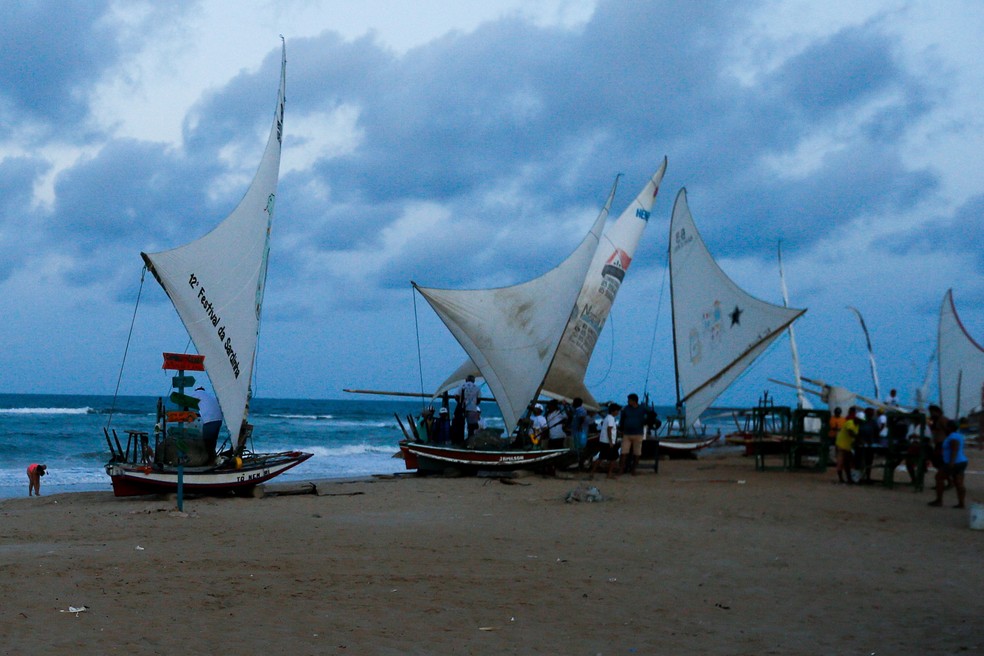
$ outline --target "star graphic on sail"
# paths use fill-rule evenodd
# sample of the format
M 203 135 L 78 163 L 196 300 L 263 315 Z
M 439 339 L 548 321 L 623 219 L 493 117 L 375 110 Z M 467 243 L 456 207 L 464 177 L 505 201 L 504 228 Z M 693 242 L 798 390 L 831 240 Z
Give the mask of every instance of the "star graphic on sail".
M 740 325 L 740 316 L 743 311 L 736 305 L 734 310 L 730 315 L 731 322 L 731 326 Z

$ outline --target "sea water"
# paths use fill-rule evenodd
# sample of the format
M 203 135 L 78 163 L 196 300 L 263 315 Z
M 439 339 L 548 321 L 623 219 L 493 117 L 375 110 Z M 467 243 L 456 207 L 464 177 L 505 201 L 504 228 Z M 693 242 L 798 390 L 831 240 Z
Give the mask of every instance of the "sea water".
M 153 435 L 157 397 L 119 397 L 83 395 L 38 395 L 0 394 L 0 498 L 27 495 L 27 467 L 34 462 L 47 464 L 47 475 L 42 478 L 42 494 L 82 491 L 111 491 L 111 484 L 104 467 L 111 454 L 103 429 L 112 437 L 114 431 L 125 449 L 128 430 L 141 430 Z M 314 454 L 312 458 L 279 476 L 276 481 L 311 480 L 392 474 L 406 471 L 402 458 L 395 457 L 403 433 L 397 420 L 398 416 L 406 427 L 408 415 L 418 416 L 424 405 L 419 401 L 395 400 L 312 400 L 256 398 L 251 403 L 249 422 L 254 426 L 251 450 L 258 452 L 304 451 Z M 490 429 L 504 427 L 498 407 L 483 402 L 483 414 Z M 671 408 L 656 408 L 663 418 Z M 229 436 L 223 428 L 220 440 Z
M 66 492 L 111 490 L 110 480 L 103 467 L 111 456 L 103 429 L 107 427 L 111 438 L 114 430 L 125 449 L 128 428 L 153 434 L 157 397 L 119 397 L 71 395 L 24 395 L 0 394 L 0 498 L 27 495 L 26 467 L 34 462 L 47 464 L 47 475 L 42 478 L 42 495 Z M 400 415 L 405 424 L 407 414 L 419 414 L 422 403 L 402 400 L 305 400 L 257 398 L 252 401 L 249 421 L 254 425 L 251 449 L 256 452 L 303 451 L 313 453 L 313 457 L 278 477 L 278 481 L 342 478 L 406 471 L 402 458 L 394 458 L 403 435 L 395 416 Z M 490 423 L 501 425 L 501 417 L 490 417 Z M 220 440 L 228 437 L 224 426 Z

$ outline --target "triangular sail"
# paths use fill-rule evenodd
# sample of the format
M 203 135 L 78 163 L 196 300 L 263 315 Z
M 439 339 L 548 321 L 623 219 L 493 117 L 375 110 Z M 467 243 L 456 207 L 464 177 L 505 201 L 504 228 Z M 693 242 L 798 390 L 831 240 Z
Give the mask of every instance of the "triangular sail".
M 599 335 L 606 322 L 623 279 L 649 219 L 667 164 L 665 156 L 663 162 L 632 203 L 628 205 L 613 225 L 604 232 L 578 296 L 575 309 L 567 325 L 555 358 L 544 383 L 542 393 L 547 396 L 567 401 L 580 396 L 587 407 L 596 408 L 598 403 L 584 385 L 584 377 Z M 459 386 L 469 374 L 479 376 L 480 372 L 473 362 L 467 360 L 440 387 L 437 394 Z M 607 219 L 615 192 L 614 185 L 601 214 Z
M 707 249 L 697 230 L 687 204 L 686 189 L 681 189 L 674 204 L 670 229 L 669 262 L 678 393 L 678 402 L 684 404 L 686 426 L 693 425 L 705 409 L 805 310 L 786 308 L 756 299 L 737 286 L 719 267 Z
M 279 91 L 273 124 L 257 173 L 243 198 L 230 215 L 206 235 L 184 246 L 157 253 L 141 253 L 146 264 L 167 293 L 200 354 L 205 355 L 205 368 L 223 413 L 233 446 L 240 446 L 241 427 L 247 416 L 250 387 L 260 323 L 260 316 L 267 271 L 270 231 L 278 182 L 284 112 L 286 57 L 283 45 Z
M 938 362 L 940 405 L 945 415 L 950 418 L 957 419 L 968 414 L 982 403 L 982 386 L 984 386 L 984 348 L 973 339 L 963 325 L 956 311 L 951 288 L 946 292 L 941 305 L 938 332 Z
M 544 394 L 567 401 L 580 396 L 589 407 L 597 407 L 597 402 L 584 386 L 584 377 L 599 336 L 607 320 L 620 287 L 650 216 L 667 164 L 665 156 L 662 164 L 633 201 L 625 209 L 613 225 L 605 231 L 578 297 L 575 313 L 566 329 L 554 363 L 551 367 L 544 385 Z
M 475 364 L 486 381 L 501 411 L 507 433 L 512 432 L 541 385 L 552 362 L 598 244 L 605 220 L 603 213 L 578 247 L 562 264 L 538 278 L 509 287 L 481 290 L 449 290 L 414 286 L 431 305 Z

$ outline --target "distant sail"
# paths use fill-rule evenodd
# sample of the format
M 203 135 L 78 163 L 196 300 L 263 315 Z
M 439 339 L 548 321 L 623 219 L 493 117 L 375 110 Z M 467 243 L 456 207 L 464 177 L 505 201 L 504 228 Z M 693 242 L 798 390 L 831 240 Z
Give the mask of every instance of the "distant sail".
M 670 229 L 669 259 L 678 401 L 684 405 L 686 426 L 692 426 L 708 406 L 805 310 L 786 308 L 756 299 L 737 286 L 719 267 L 707 249 L 697 230 L 687 204 L 686 189 L 681 189 L 674 204 Z
M 157 253 L 141 253 L 147 266 L 167 293 L 200 354 L 205 355 L 205 368 L 221 407 L 233 446 L 238 446 L 242 423 L 246 420 L 267 270 L 270 232 L 278 183 L 285 98 L 286 58 L 284 45 L 282 52 L 279 94 L 273 122 L 261 162 L 253 180 L 239 204 L 230 215 L 206 235 L 184 246 Z
M 547 375 L 542 392 L 546 396 L 567 401 L 580 396 L 587 407 L 598 408 L 598 403 L 584 385 L 584 377 L 599 336 L 608 318 L 614 301 L 648 221 L 668 162 L 664 156 L 663 162 L 632 203 L 628 205 L 612 226 L 605 231 L 580 290 L 575 310 L 570 319 L 553 363 Z M 468 374 L 479 376 L 478 368 L 470 361 L 466 361 L 447 378 L 438 389 L 437 394 L 459 387 Z M 614 196 L 615 186 L 600 214 L 607 219 Z
M 951 289 L 946 292 L 941 305 L 938 332 L 938 361 L 940 405 L 946 416 L 955 419 L 965 416 L 981 404 L 984 381 L 984 348 L 973 339 L 966 330 L 957 314 Z
M 478 368 L 501 410 L 507 433 L 511 433 L 540 389 L 556 353 L 604 228 L 605 214 L 601 214 L 574 252 L 556 268 L 535 279 L 509 287 L 473 290 L 449 290 L 414 286 L 434 309 Z
M 848 306 L 848 309 L 852 310 L 856 315 L 859 321 L 866 340 L 866 345 L 868 352 L 870 369 L 872 377 L 874 389 L 874 398 L 881 399 L 880 387 L 874 353 L 869 333 L 862 315 L 856 307 Z

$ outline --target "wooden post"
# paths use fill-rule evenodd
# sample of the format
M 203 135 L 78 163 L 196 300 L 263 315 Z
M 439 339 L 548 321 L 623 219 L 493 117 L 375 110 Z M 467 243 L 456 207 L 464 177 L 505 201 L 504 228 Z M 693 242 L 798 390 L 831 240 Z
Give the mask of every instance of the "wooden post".
M 177 508 L 179 512 L 183 511 L 183 455 L 179 447 L 178 477 L 177 475 Z

